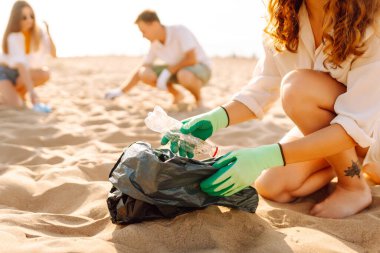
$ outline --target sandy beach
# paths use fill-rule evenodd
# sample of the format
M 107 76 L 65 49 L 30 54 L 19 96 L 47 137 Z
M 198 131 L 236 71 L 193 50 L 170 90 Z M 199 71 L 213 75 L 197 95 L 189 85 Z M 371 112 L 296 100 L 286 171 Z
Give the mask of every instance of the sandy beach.
M 104 57 L 62 58 L 51 63 L 52 73 L 51 80 L 44 86 L 36 89 L 41 99 L 53 106 L 53 112 L 47 115 L 31 111 L 0 108 L 0 252 L 34 252 L 43 253 L 60 252 L 200 252 L 204 253 L 219 252 L 303 252 L 380 252 L 380 186 L 371 186 L 373 201 L 370 207 L 358 214 L 342 220 L 316 218 L 308 214 L 310 208 L 325 197 L 333 184 L 308 197 L 289 204 L 280 204 L 260 198 L 259 206 L 255 214 L 213 206 L 171 219 L 146 222 L 127 226 L 115 226 L 110 220 L 106 200 L 111 185 L 108 181 L 109 172 L 124 148 L 136 141 L 146 141 L 159 148 L 160 135 L 148 129 L 144 123 L 144 117 L 158 104 L 175 118 L 182 119 L 204 112 L 224 103 L 248 81 L 256 63 L 254 59 L 236 58 L 213 58 L 213 76 L 210 82 L 203 90 L 204 106 L 194 109 L 192 97 L 187 92 L 185 101 L 178 106 L 172 106 L 170 95 L 142 84 L 138 86 L 128 94 L 114 101 L 103 100 L 104 91 L 115 87 L 128 76 L 142 59 L 138 58 L 110 56 Z M 293 125 L 277 104 L 262 121 L 253 121 L 221 130 L 210 139 L 219 146 L 222 154 L 235 149 L 277 142 Z

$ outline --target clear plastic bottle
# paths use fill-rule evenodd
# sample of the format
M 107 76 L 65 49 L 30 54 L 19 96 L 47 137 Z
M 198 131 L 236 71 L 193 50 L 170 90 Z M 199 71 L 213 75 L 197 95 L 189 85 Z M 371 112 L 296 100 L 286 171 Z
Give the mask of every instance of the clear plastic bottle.
M 174 140 L 178 142 L 182 149 L 185 149 L 186 152 L 192 152 L 195 156 L 200 155 L 207 154 L 212 157 L 216 156 L 218 152 L 218 147 L 191 135 L 183 134 L 178 130 L 183 126 L 181 122 L 167 115 L 167 114 L 160 106 L 155 106 L 154 111 L 148 113 L 148 115 L 145 119 L 145 123 L 148 128 L 154 131 L 162 134 L 166 134 L 170 140 Z

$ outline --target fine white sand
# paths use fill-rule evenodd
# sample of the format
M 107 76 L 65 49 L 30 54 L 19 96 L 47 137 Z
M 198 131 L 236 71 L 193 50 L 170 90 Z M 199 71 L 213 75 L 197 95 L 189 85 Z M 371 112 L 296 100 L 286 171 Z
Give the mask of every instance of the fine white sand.
M 125 226 L 116 226 L 111 223 L 106 203 L 107 194 L 112 186 L 108 181 L 108 173 L 124 148 L 132 142 L 140 140 L 149 142 L 155 147 L 159 146 L 160 135 L 146 128 L 143 121 L 148 112 L 156 105 L 160 105 L 173 117 L 181 119 L 204 112 L 224 103 L 249 80 L 255 64 L 255 60 L 237 58 L 213 59 L 213 78 L 203 90 L 205 104 L 202 108 L 193 109 L 191 96 L 187 92 L 185 102 L 175 107 L 171 106 L 170 95 L 143 85 L 137 86 L 130 94 L 111 102 L 101 99 L 107 89 L 115 87 L 129 75 L 142 59 L 123 57 L 82 58 L 58 59 L 52 65 L 52 78 L 45 87 L 36 88 L 42 99 L 53 107 L 53 113 L 46 115 L 27 110 L 0 108 L 0 252 L 208 252 L 346 252 L 380 252 L 380 186 L 372 186 L 374 200 L 372 205 L 361 213 L 342 220 L 323 219 L 310 216 L 308 212 L 312 205 L 327 196 L 327 188 L 311 196 L 289 204 L 278 204 L 261 198 L 256 215 L 214 206 L 168 220 L 160 220 Z M 277 105 L 263 121 L 252 121 L 220 131 L 210 139 L 221 148 L 222 153 L 239 148 L 276 142 L 292 125 Z

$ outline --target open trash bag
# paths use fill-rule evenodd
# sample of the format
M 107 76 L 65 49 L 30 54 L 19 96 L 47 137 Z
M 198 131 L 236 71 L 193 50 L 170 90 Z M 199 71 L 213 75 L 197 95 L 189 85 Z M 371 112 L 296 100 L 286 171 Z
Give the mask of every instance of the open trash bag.
M 255 188 L 249 187 L 229 197 L 216 197 L 208 195 L 201 190 L 199 185 L 201 181 L 215 173 L 217 169 L 211 166 L 217 159 L 211 159 L 199 161 L 178 156 L 167 149 L 152 149 L 149 144 L 142 142 L 136 142 L 126 149 L 110 172 L 109 179 L 113 186 L 109 194 L 107 201 L 108 206 L 111 216 L 112 222 L 118 224 L 128 224 L 160 218 L 169 218 L 195 210 L 204 208 L 210 205 L 218 205 L 238 209 L 249 212 L 255 212 L 258 204 L 258 196 Z

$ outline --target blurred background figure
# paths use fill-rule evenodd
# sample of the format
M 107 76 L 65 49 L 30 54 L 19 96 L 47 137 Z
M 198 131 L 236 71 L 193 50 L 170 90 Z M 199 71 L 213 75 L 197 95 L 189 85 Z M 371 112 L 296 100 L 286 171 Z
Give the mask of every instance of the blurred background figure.
M 38 27 L 36 23 L 36 16 L 31 6 L 25 1 L 16 1 L 13 6 L 6 29 L 5 30 L 2 43 L 3 55 L 0 55 L 0 104 L 5 105 L 19 107 L 23 106 L 28 94 L 35 110 L 40 111 L 45 111 L 48 109 L 40 104 L 39 98 L 34 88 L 45 83 L 49 80 L 50 73 L 45 64 L 46 56 L 56 57 L 56 47 L 50 35 L 48 23 L 44 22 L 45 30 Z
M 173 104 L 179 103 L 183 98 L 183 94 L 172 85 L 179 84 L 188 90 L 193 95 L 198 106 L 201 102 L 201 88 L 207 83 L 211 76 L 210 61 L 196 38 L 189 29 L 182 25 L 168 26 L 164 26 L 155 12 L 150 10 L 145 10 L 139 15 L 135 21 L 144 38 L 150 41 L 150 48 L 149 52 L 145 58 L 143 65 L 139 66 L 131 78 L 122 83 L 121 87 L 108 91 L 105 95 L 105 99 L 113 99 L 123 94 L 128 92 L 141 81 L 158 89 L 170 92 L 173 96 Z M 156 64 L 156 58 L 164 62 L 160 65 Z

